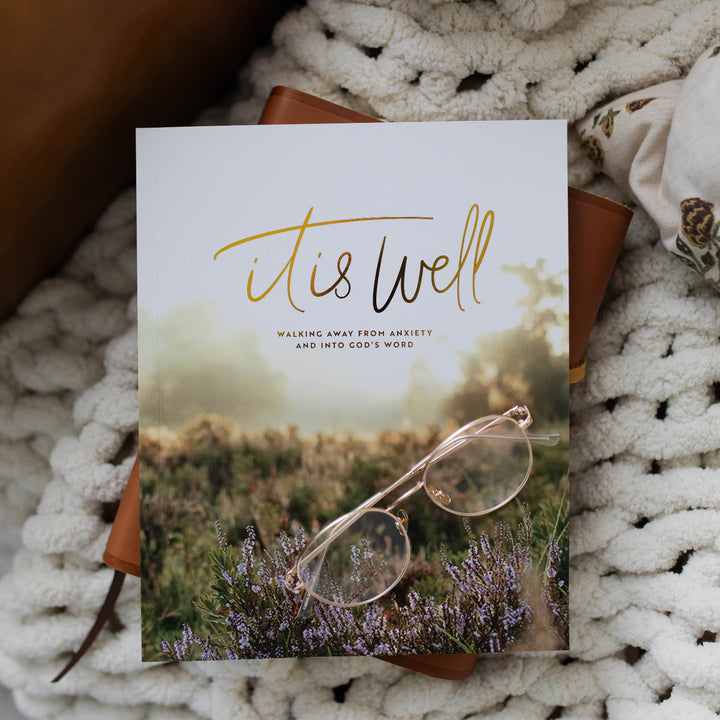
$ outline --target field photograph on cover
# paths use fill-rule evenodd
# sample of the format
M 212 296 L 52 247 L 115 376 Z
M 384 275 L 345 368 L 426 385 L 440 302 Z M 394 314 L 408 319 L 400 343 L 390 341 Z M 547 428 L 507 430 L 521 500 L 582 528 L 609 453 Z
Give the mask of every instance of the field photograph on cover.
M 549 336 L 564 320 L 546 305 L 540 318 L 535 300 L 563 287 L 546 274 L 523 267 L 512 269 L 531 285 L 519 325 L 479 337 L 460 360 L 462 376 L 448 395 L 437 395 L 438 383 L 425 363 L 411 364 L 405 396 L 398 405 L 399 422 L 347 433 L 321 429 L 322 399 L 312 433 L 296 426 L 257 420 L 286 411 L 288 378 L 262 367 L 249 336 L 214 335 L 212 307 L 198 308 L 192 323 L 196 344 L 188 343 L 182 327 L 188 322 L 188 307 L 169 314 L 162 348 L 174 361 L 161 383 L 175 420 L 168 426 L 142 418 L 143 558 L 150 558 L 144 577 L 143 604 L 145 657 L 159 659 L 271 657 L 290 655 L 441 653 L 557 649 L 567 645 L 568 537 L 567 520 L 567 354 L 554 355 Z M 556 446 L 533 445 L 533 467 L 524 489 L 508 504 L 487 516 L 466 518 L 444 512 L 422 490 L 403 502 L 412 552 L 406 572 L 388 595 L 369 604 L 347 608 L 315 602 L 308 617 L 300 616 L 301 599 L 287 589 L 284 578 L 311 537 L 327 523 L 347 513 L 403 475 L 454 430 L 475 419 L 511 408 L 521 397 L 544 432 L 560 432 Z M 312 416 L 313 407 L 301 396 L 302 411 Z
M 523 192 L 518 186 L 470 190 L 463 175 L 450 182 L 454 202 L 394 194 L 391 208 L 369 195 L 359 209 L 334 198 L 332 186 L 317 187 L 282 219 L 248 201 L 223 219 L 223 199 L 192 203 L 182 201 L 216 173 L 218 189 L 239 181 L 219 172 L 206 145 L 172 141 L 162 154 L 163 134 L 139 165 L 139 265 L 147 275 L 139 294 L 139 346 L 143 659 L 148 661 L 557 650 L 568 645 L 568 373 L 567 248 L 564 177 L 559 170 L 549 185 L 553 209 L 539 191 L 547 228 L 519 233 L 526 224 L 499 198 Z M 186 253 L 170 252 L 180 242 Z

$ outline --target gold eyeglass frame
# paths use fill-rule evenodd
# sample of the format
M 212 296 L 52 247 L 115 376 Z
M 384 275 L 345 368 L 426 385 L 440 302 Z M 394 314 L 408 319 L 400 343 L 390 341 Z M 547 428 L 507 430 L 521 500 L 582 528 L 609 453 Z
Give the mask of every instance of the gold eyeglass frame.
M 531 442 L 549 446 L 558 444 L 559 434 L 530 434 L 526 431 L 534 421 L 527 406 L 518 405 L 499 415 L 491 415 L 473 420 L 451 434 L 400 478 L 353 509 L 324 526 L 297 559 L 285 578 L 285 587 L 293 594 L 305 594 L 299 615 L 307 615 L 313 600 L 337 607 L 355 607 L 373 602 L 391 591 L 402 579 L 410 562 L 411 546 L 407 533 L 408 515 L 403 509 L 394 510 L 398 505 L 422 488 L 433 502 L 446 512 L 465 517 L 478 517 L 495 511 L 509 502 L 521 492 L 532 470 L 533 458 Z M 426 484 L 426 470 L 436 461 L 448 455 L 467 441 L 481 435 L 496 422 L 508 419 L 513 421 L 522 433 L 528 450 L 528 466 L 524 477 L 515 490 L 501 502 L 477 512 L 462 512 L 448 507 L 450 501 L 444 491 Z M 379 513 L 391 519 L 404 539 L 405 547 L 402 569 L 395 580 L 380 593 L 361 601 L 348 603 L 333 601 L 323 597 L 314 590 L 323 560 L 320 560 L 314 579 L 307 583 L 300 576 L 301 568 L 307 565 L 321 553 L 325 554 L 330 544 L 346 529 L 366 513 Z M 382 500 L 400 489 L 419 474 L 421 478 L 384 509 L 375 507 Z M 323 533 L 330 531 L 330 536 L 313 548 L 313 543 Z M 500 435 L 487 436 L 502 439 Z

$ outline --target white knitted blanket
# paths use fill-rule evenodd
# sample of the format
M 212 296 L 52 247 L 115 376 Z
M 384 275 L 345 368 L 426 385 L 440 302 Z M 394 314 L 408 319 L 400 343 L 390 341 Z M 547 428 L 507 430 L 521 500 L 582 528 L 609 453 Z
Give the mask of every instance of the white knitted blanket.
M 139 582 L 129 577 L 112 621 L 80 664 L 56 686 L 48 683 L 85 636 L 113 576 L 100 560 L 109 530 L 109 505 L 120 497 L 136 450 L 137 368 L 135 312 L 134 195 L 129 190 L 113 204 L 67 266 L 35 289 L 15 315 L 0 327 L 0 525 L 12 531 L 22 525 L 22 545 L 12 569 L 0 583 L 0 682 L 12 688 L 19 710 L 30 718 L 212 718 L 315 719 L 600 718 L 715 718 L 720 708 L 720 555 L 720 297 L 661 247 L 656 229 L 639 208 L 589 348 L 587 379 L 572 390 L 572 539 L 571 653 L 481 657 L 472 678 L 460 683 L 430 679 L 370 658 L 349 658 L 142 665 L 140 661 Z M 392 120 L 549 117 L 580 118 L 602 100 L 684 75 L 720 29 L 718 0 L 480 0 L 464 2 L 409 0 L 312 0 L 280 21 L 273 42 L 241 75 L 242 98 L 209 113 L 204 122 L 254 123 L 271 86 L 283 83 Z M 610 182 L 596 182 L 570 131 L 570 183 L 618 197 Z

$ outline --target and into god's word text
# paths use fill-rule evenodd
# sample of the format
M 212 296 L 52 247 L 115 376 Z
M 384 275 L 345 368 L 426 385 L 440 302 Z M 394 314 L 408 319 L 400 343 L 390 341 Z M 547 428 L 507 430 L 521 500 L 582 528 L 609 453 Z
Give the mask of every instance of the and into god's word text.
M 292 341 L 296 350 L 337 350 L 412 349 L 416 343 L 408 338 L 431 338 L 434 330 L 427 328 L 395 328 L 393 329 L 340 329 L 288 330 L 280 329 L 276 330 L 277 337 L 285 341 Z

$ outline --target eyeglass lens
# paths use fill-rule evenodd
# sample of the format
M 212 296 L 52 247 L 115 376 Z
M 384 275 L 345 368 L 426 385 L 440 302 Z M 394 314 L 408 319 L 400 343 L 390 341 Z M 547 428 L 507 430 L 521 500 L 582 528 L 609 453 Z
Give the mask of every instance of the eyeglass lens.
M 463 435 L 443 443 L 430 458 L 426 467 L 424 479 L 425 489 L 428 495 L 437 505 L 450 512 L 466 515 L 476 515 L 488 512 L 504 504 L 518 493 L 523 486 L 530 471 L 531 453 L 529 441 L 523 430 L 510 418 L 497 416 L 480 419 L 463 430 Z
M 391 513 L 378 509 L 369 509 L 357 515 L 345 528 L 343 518 L 322 530 L 307 547 L 298 565 L 298 573 L 304 584 L 311 593 L 325 602 L 349 606 L 368 602 L 381 595 L 396 584 L 406 569 L 410 551 L 409 541 L 401 524 Z M 317 548 L 322 548 L 319 552 L 312 552 Z

